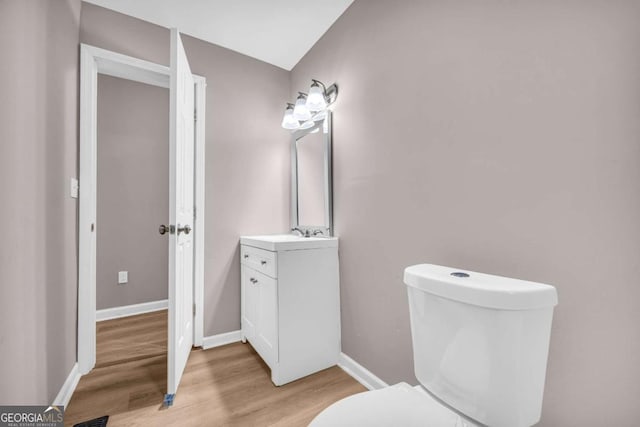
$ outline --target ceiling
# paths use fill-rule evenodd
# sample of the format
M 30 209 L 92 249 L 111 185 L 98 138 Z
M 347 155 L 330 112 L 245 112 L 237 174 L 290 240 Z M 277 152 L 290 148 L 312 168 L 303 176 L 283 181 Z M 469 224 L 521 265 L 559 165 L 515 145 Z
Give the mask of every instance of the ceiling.
M 227 48 L 258 59 L 288 70 L 292 69 L 297 63 L 350 5 L 354 0 L 134 0 L 83 0 L 88 2 L 168 28 L 174 27 L 183 33 Z

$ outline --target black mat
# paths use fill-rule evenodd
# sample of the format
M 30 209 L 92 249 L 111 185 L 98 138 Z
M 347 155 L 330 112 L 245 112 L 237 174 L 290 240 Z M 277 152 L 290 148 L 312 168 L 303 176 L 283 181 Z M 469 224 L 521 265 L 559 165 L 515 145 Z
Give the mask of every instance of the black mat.
M 80 423 L 74 425 L 74 427 L 105 427 L 107 424 L 109 416 L 108 415 Z

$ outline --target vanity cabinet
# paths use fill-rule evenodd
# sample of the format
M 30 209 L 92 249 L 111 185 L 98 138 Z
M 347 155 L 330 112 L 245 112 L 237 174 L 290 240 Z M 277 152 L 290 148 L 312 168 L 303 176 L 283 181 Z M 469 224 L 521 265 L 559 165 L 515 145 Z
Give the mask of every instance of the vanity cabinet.
M 249 341 L 256 351 L 270 368 L 273 383 L 278 386 L 295 380 L 326 368 L 336 365 L 340 351 L 340 313 L 338 259 L 338 238 L 305 238 L 287 235 L 269 236 L 247 236 L 241 238 L 241 325 L 243 342 Z

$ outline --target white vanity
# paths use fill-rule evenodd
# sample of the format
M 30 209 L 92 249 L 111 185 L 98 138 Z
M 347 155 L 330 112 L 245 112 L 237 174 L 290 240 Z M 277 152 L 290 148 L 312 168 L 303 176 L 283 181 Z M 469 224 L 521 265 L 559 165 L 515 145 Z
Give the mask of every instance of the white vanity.
M 241 237 L 241 330 L 243 342 L 249 341 L 270 368 L 273 384 L 279 386 L 338 364 L 341 344 L 339 272 L 338 267 L 338 239 L 333 237 L 332 192 L 332 115 L 330 110 L 323 110 L 313 117 L 313 126 L 297 129 L 291 135 L 291 230 L 301 234 L 262 235 Z M 329 89 L 329 100 L 333 103 L 337 94 L 337 86 L 333 85 Z
M 301 237 L 292 235 L 241 236 L 241 325 L 243 342 L 249 341 L 270 368 L 273 383 L 279 386 L 337 364 L 341 341 L 338 258 L 338 239 L 334 237 Z

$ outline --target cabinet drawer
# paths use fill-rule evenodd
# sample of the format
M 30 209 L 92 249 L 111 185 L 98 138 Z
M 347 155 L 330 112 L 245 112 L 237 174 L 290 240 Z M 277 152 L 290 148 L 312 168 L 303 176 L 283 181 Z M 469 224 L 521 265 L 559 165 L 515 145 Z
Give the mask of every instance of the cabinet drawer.
M 246 265 L 255 270 L 273 278 L 277 278 L 276 253 L 249 246 L 241 245 L 241 264 Z

